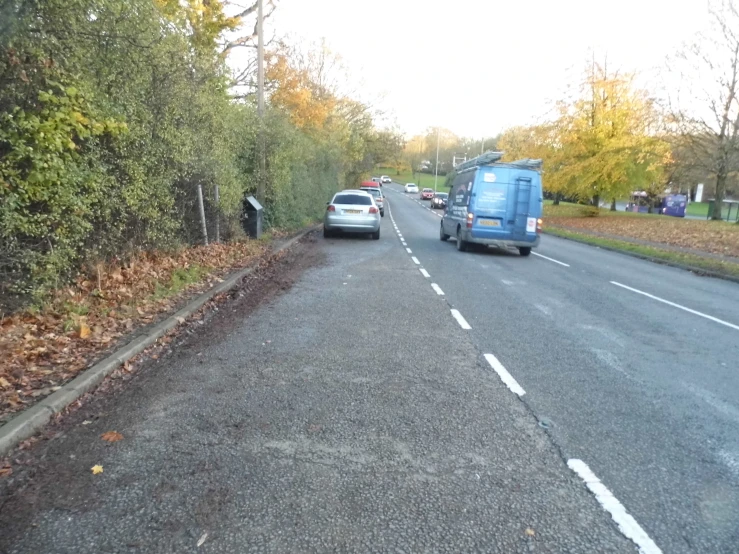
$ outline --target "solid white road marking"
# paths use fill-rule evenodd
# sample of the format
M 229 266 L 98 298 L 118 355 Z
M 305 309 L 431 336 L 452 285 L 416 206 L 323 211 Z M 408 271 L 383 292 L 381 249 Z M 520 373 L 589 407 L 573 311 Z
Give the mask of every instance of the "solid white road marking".
M 594 495 L 603 508 L 609 513 L 623 535 L 630 539 L 638 546 L 640 554 L 662 554 L 661 550 L 627 511 L 624 507 L 613 495 L 583 461 L 578 459 L 569 459 L 567 464 L 585 483 L 588 488 Z
M 419 270 L 425 278 L 430 278 L 430 274 L 423 268 L 420 268 Z
M 570 265 L 565 263 L 546 256 L 532 251 L 531 253 L 534 255 L 552 262 L 561 265 L 565 267 L 570 267 Z
M 407 253 L 412 254 L 412 250 L 410 248 L 406 248 Z
M 431 286 L 438 295 L 444 295 L 444 293 L 437 283 L 431 283 Z
M 412 259 L 415 264 L 420 265 L 420 261 L 414 256 L 413 255 Z
M 526 395 L 524 390 L 493 354 L 485 354 L 484 356 L 492 368 L 498 375 L 505 385 L 515 394 L 519 396 Z
M 611 281 L 612 284 L 633 292 L 650 298 L 663 303 L 682 310 L 707 319 L 726 326 L 739 331 L 739 326 L 703 313 L 672 302 L 650 294 L 614 281 Z
M 451 313 L 452 315 L 463 329 L 468 330 L 472 328 L 458 310 L 454 309 L 451 309 Z

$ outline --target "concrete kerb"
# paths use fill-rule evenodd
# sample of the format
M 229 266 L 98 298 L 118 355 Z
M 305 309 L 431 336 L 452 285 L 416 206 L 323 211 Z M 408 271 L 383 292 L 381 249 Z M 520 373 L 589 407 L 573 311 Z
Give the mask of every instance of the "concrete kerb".
M 236 272 L 217 285 L 195 298 L 184 307 L 151 328 L 146 334 L 131 341 L 106 358 L 95 364 L 57 391 L 12 419 L 0 428 L 0 456 L 6 455 L 22 441 L 32 436 L 44 428 L 53 416 L 61 412 L 86 393 L 92 390 L 117 368 L 143 351 L 172 329 L 180 325 L 182 321 L 194 313 L 215 296 L 231 289 L 242 279 L 255 271 L 256 266 L 251 266 Z M 289 248 L 309 233 L 320 228 L 320 224 L 305 230 L 272 251 L 274 255 Z

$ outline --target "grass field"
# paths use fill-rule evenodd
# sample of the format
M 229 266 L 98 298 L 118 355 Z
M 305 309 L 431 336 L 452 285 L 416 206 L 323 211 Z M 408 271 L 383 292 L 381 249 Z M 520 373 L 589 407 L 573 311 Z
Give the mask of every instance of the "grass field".
M 417 184 L 419 188 L 434 188 L 435 175 L 420 173 L 416 173 L 415 179 L 410 172 L 402 172 L 399 176 L 394 169 L 388 168 L 378 168 L 373 174 L 373 176 L 387 175 L 396 182 L 403 184 L 410 183 L 412 182 Z M 439 175 L 437 183 L 437 190 L 444 192 L 448 192 L 444 185 L 446 178 L 447 177 Z
M 607 235 L 611 238 L 623 238 L 666 245 L 724 256 L 739 258 L 739 225 L 733 223 L 668 217 L 655 214 L 640 214 L 629 212 L 611 212 L 606 209 L 601 209 L 598 217 L 588 217 L 587 212 L 591 208 L 574 204 L 562 204 L 558 206 L 544 205 L 544 216 L 545 228 L 554 227 L 573 232 Z
M 602 247 L 637 255 L 655 260 L 704 271 L 739 279 L 739 264 L 723 260 L 708 258 L 692 254 L 672 251 L 656 247 L 641 245 L 615 239 L 599 237 L 562 228 L 548 227 L 546 233 Z

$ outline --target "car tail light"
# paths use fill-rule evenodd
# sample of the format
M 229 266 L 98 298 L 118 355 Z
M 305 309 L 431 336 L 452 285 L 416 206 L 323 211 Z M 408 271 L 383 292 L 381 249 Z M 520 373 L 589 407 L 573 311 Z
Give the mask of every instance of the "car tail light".
M 474 214 L 472 213 L 468 213 L 467 216 L 467 222 L 466 226 L 469 228 L 471 228 L 473 226 Z
M 369 213 L 371 214 L 375 214 L 378 213 L 378 208 L 374 206 L 371 206 L 369 209 Z
M 330 212 L 336 212 L 335 207 L 334 205 L 330 205 L 327 207 L 327 211 Z
M 537 219 L 537 233 L 540 233 L 542 230 L 543 220 L 541 219 Z

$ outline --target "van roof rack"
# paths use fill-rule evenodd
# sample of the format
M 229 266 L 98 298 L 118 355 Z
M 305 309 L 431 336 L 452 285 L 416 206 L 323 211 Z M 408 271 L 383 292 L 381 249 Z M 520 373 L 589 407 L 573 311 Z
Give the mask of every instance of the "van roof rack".
M 481 155 L 471 159 L 456 166 L 454 170 L 458 173 L 475 168 L 475 167 L 494 164 L 500 161 L 504 154 L 502 151 L 488 151 Z M 508 166 L 513 166 L 525 169 L 538 170 L 542 169 L 543 161 L 540 159 L 533 159 L 528 158 L 510 162 L 503 162 Z
M 455 171 L 459 172 L 479 166 L 492 164 L 499 161 L 504 154 L 504 152 L 498 151 L 489 151 L 460 164 L 455 167 Z

